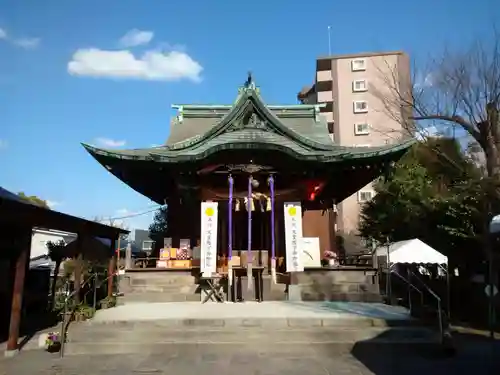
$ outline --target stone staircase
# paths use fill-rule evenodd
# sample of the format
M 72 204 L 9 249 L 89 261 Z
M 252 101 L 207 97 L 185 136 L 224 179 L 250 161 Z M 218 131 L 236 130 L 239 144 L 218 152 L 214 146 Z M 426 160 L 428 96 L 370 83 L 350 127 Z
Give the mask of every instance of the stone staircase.
M 438 341 L 436 333 L 409 320 L 388 323 L 380 319 L 361 317 L 342 318 L 337 316 L 320 318 L 303 316 L 293 317 L 264 316 L 259 312 L 255 318 L 229 316 L 217 318 L 212 312 L 200 313 L 198 317 L 152 319 L 150 315 L 146 320 L 131 319 L 99 321 L 97 320 L 74 324 L 70 328 L 64 355 L 91 355 L 95 354 L 122 355 L 153 352 L 162 352 L 167 353 L 181 346 L 212 347 L 216 345 L 237 348 L 242 352 L 246 348 L 278 348 L 285 345 L 297 345 L 306 348 L 312 345 L 327 345 L 329 355 L 342 355 L 361 350 L 379 350 L 383 346 L 390 353 L 394 350 L 417 350 L 437 346 Z M 182 305 L 173 304 L 169 307 L 182 310 Z M 157 304 L 164 308 L 167 304 Z M 156 307 L 151 303 L 151 310 Z M 248 310 L 254 310 L 251 305 Z
M 151 271 L 147 272 L 127 272 L 120 281 L 119 289 L 123 296 L 118 300 L 119 304 L 146 302 L 175 302 L 200 301 L 200 295 L 195 277 L 189 272 L 160 272 Z

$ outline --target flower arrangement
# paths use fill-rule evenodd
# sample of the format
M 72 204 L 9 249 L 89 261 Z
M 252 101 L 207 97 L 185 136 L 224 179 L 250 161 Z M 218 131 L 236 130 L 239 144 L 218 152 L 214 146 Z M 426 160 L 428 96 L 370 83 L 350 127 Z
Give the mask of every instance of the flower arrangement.
M 325 250 L 323 254 L 323 259 L 322 264 L 325 266 L 334 266 L 336 263 L 337 258 L 337 254 L 334 252 L 329 250 Z
M 325 252 L 324 250 L 323 257 L 324 259 L 328 259 L 328 260 L 332 259 L 336 259 L 337 257 L 336 255 L 333 251 L 327 250 Z
M 62 342 L 61 341 L 61 336 L 59 332 L 49 332 L 47 335 L 45 343 L 46 349 L 46 350 L 50 352 L 54 352 L 60 350 Z M 67 337 L 66 335 L 65 342 L 67 341 Z

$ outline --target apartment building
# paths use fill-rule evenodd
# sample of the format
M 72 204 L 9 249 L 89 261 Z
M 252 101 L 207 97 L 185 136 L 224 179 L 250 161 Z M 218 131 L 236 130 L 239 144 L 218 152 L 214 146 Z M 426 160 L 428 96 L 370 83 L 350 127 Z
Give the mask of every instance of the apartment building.
M 387 108 L 388 103 L 396 104 L 393 82 L 400 87 L 399 93 L 409 92 L 410 76 L 410 65 L 409 58 L 404 52 L 383 52 L 319 57 L 316 62 L 316 75 L 314 84 L 302 89 L 298 95 L 299 101 L 305 104 L 322 103 L 326 104 L 321 110 L 327 122 L 330 135 L 333 141 L 342 146 L 356 146 L 361 147 L 385 145 L 395 141 L 406 135 L 399 120 L 393 116 L 396 110 L 403 115 L 404 108 Z M 337 205 L 337 230 L 346 233 L 357 232 L 361 204 L 373 197 L 374 193 L 371 183 Z

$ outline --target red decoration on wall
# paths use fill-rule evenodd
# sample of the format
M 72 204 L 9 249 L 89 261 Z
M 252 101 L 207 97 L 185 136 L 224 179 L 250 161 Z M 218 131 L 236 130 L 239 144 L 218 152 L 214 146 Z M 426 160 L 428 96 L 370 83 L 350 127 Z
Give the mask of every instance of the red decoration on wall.
M 320 180 L 307 180 L 305 181 L 306 187 L 307 197 L 309 201 L 314 201 L 316 198 L 318 194 L 320 194 L 326 184 L 324 181 Z

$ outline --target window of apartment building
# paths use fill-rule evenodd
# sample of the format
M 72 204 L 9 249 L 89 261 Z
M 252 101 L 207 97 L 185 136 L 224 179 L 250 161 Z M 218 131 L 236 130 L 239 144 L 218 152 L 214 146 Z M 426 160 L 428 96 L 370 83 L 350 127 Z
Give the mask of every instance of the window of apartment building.
M 351 61 L 351 70 L 354 71 L 362 71 L 366 70 L 366 60 L 364 59 L 359 59 L 359 58 Z
M 366 80 L 354 80 L 353 83 L 353 92 L 362 92 L 367 91 L 367 84 Z
M 373 195 L 373 191 L 369 190 L 362 190 L 357 193 L 358 197 L 358 202 L 362 203 L 365 202 L 366 202 L 372 199 L 374 194 Z
M 354 113 L 367 113 L 368 111 L 368 106 L 367 101 L 354 101 L 353 105 L 354 107 Z
M 354 125 L 354 129 L 355 135 L 368 135 L 370 132 L 370 127 L 368 123 L 358 123 Z

